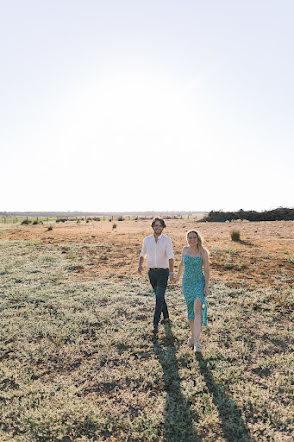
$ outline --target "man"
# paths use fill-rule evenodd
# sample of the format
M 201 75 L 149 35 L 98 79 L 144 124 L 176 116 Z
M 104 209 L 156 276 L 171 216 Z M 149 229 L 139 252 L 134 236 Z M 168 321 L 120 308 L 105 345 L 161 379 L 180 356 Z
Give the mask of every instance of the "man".
M 153 332 L 158 333 L 158 326 L 160 319 L 161 313 L 163 313 L 164 322 L 169 322 L 169 315 L 167 305 L 165 299 L 165 292 L 167 287 L 168 279 L 173 283 L 174 281 L 174 275 L 173 271 L 174 265 L 174 258 L 172 242 L 168 236 L 162 234 L 163 230 L 166 226 L 165 221 L 160 218 L 155 218 L 152 223 L 153 234 L 144 238 L 138 268 L 138 272 L 141 273 L 144 260 L 147 256 L 147 264 L 149 268 L 148 275 L 151 284 L 156 296 L 156 302 L 153 321 Z

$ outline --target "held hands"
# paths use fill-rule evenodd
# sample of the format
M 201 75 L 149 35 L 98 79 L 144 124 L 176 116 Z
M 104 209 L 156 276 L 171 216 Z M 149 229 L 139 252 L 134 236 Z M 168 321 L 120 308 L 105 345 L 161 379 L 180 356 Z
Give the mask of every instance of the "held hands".
M 175 282 L 175 278 L 173 274 L 172 274 L 168 277 L 170 278 L 170 281 L 173 285 Z
M 181 278 L 181 276 L 177 275 L 175 278 L 175 283 L 178 284 L 180 282 Z
M 171 275 L 170 276 L 170 281 L 172 284 L 176 284 L 178 282 L 178 278 L 173 274 Z

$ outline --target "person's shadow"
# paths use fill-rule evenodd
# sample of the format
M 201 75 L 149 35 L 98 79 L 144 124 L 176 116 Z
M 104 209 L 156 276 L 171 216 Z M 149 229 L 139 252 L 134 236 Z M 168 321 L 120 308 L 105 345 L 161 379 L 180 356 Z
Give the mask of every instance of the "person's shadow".
M 180 382 L 181 382 L 178 369 L 178 365 L 176 357 L 176 349 L 174 343 L 174 338 L 170 324 L 164 324 L 166 337 L 163 341 L 159 341 L 155 335 L 153 342 L 154 352 L 162 367 L 163 372 L 164 388 L 167 393 L 165 411 L 165 416 L 163 440 L 170 442 L 195 442 L 203 440 L 196 434 L 192 421 L 197 420 L 198 416 L 191 412 L 190 405 L 182 394 Z
M 223 433 L 223 437 L 228 441 L 245 442 L 253 441 L 249 434 L 249 432 L 243 420 L 240 410 L 230 396 L 224 392 L 224 388 L 220 384 L 216 384 L 212 375 L 208 367 L 207 360 L 203 359 L 202 353 L 196 353 L 196 360 L 198 361 L 201 374 L 212 397 L 212 401 L 217 408 L 218 409 L 219 417 Z
M 167 393 L 166 402 L 163 440 L 169 442 L 198 442 L 204 440 L 196 432 L 193 422 L 197 422 L 200 418 L 195 412 L 191 410 L 190 405 L 182 393 L 180 384 L 181 380 L 179 374 L 178 363 L 176 357 L 176 349 L 174 343 L 174 338 L 170 324 L 164 325 L 166 335 L 164 341 L 159 341 L 155 335 L 153 341 L 153 346 L 154 352 L 162 367 L 163 372 L 164 388 Z M 207 364 L 201 353 L 196 353 L 196 360 L 198 361 L 201 374 L 212 397 L 212 401 L 217 408 L 222 429 L 222 436 L 228 441 L 249 442 L 254 440 L 250 436 L 242 417 L 241 413 L 234 401 L 224 392 L 224 388 L 219 384 L 216 384 Z

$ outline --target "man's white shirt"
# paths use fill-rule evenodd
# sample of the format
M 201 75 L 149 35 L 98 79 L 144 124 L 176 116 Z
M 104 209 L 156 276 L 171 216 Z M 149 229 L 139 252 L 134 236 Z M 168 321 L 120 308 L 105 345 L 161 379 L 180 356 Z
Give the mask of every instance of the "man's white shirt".
M 145 237 L 143 241 L 143 244 L 140 256 L 145 258 L 147 255 L 147 266 L 150 268 L 169 268 L 169 259 L 174 259 L 173 247 L 171 239 L 167 236 L 162 234 L 158 237 L 157 243 L 153 234 L 152 235 Z

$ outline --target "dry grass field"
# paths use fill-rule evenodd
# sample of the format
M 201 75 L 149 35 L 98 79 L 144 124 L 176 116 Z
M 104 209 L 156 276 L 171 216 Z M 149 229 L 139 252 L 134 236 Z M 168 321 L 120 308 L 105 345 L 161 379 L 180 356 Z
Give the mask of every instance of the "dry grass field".
M 48 230 L 49 224 L 31 226 L 7 225 L 0 226 L 0 299 L 1 315 L 0 366 L 0 441 L 184 441 L 293 441 L 293 334 L 292 329 L 294 265 L 294 222 L 198 223 L 191 219 L 167 220 L 166 232 L 173 240 L 177 265 L 184 245 L 186 231 L 196 227 L 203 236 L 211 255 L 211 294 L 208 300 L 208 325 L 202 336 L 203 354 L 195 356 L 186 345 L 188 333 L 185 304 L 179 286 L 168 286 L 167 297 L 172 323 L 160 327 L 158 338 L 151 336 L 154 298 L 145 273 L 142 277 L 136 273 L 142 238 L 151 233 L 150 220 L 133 221 L 111 222 L 52 223 L 53 230 Z M 240 231 L 241 241 L 233 242 L 229 234 L 234 228 Z

